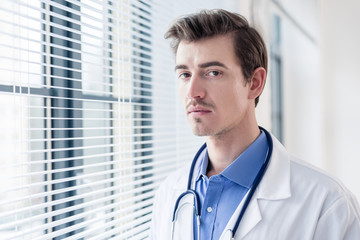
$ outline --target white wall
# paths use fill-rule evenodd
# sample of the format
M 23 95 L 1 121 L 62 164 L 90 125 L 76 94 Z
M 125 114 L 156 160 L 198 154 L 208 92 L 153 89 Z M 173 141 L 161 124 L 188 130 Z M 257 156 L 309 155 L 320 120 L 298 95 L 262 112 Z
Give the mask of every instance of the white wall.
M 358 199 L 360 199 L 360 157 L 359 153 L 360 145 L 360 109 L 359 105 L 360 101 L 360 78 L 359 74 L 360 64 L 360 31 L 358 25 L 360 21 L 360 1 L 356 0 L 346 0 L 342 1 L 332 0 L 321 0 L 321 42 L 322 64 L 325 112 L 324 119 L 324 132 L 326 168 L 341 179 L 349 189 L 355 193 Z
M 307 38 L 303 36 L 299 30 L 293 27 L 291 23 L 285 21 L 283 25 L 283 32 L 282 36 L 283 42 L 283 66 L 284 70 L 283 74 L 284 86 L 283 98 L 284 116 L 284 143 L 290 152 L 307 161 L 323 168 L 322 120 L 323 122 L 322 101 L 323 94 L 320 75 L 320 57 L 318 47 Z
M 319 167 L 324 167 L 322 130 L 323 118 L 323 92 L 320 71 L 320 54 L 319 41 L 316 33 L 318 24 L 315 17 L 316 11 L 312 10 L 316 7 L 315 1 L 310 0 L 301 2 L 303 7 L 297 6 L 296 1 L 292 1 L 293 6 L 287 1 L 283 1 L 280 6 L 281 12 L 277 6 L 273 6 L 274 11 L 281 16 L 281 46 L 283 69 L 283 97 L 284 119 L 284 143 L 288 150 L 295 155 Z M 306 18 L 313 19 L 312 23 Z M 300 18 L 301 14 L 305 18 Z
M 360 67 L 360 31 L 357 26 L 360 21 L 360 1 L 356 0 L 339 1 L 335 0 L 268 0 L 266 1 L 255 1 L 256 6 L 255 17 L 263 29 L 268 43 L 271 36 L 271 18 L 274 13 L 278 14 L 282 20 L 282 35 L 283 78 L 284 138 L 285 145 L 290 152 L 311 163 L 329 172 L 339 179 L 360 199 L 360 177 L 358 173 L 360 169 L 360 158 L 358 152 L 360 145 L 360 107 L 356 105 L 360 102 L 360 78 L 357 71 Z M 269 125 L 269 108 L 267 91 L 257 112 L 259 121 Z M 243 1 L 243 5 L 251 9 L 251 1 Z M 267 83 L 267 89 L 271 85 Z

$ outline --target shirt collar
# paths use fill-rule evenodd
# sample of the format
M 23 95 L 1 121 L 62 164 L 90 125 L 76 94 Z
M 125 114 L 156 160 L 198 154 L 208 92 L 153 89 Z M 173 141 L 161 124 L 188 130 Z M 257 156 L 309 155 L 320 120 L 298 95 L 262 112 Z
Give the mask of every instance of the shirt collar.
M 262 130 L 261 133 L 256 140 L 227 167 L 220 175 L 236 183 L 245 187 L 250 188 L 256 176 L 262 165 L 265 161 L 268 150 L 268 144 L 265 133 Z M 206 176 L 206 172 L 208 164 L 208 153 L 206 149 L 200 157 L 201 161 L 196 181 L 202 176 Z
M 208 154 L 207 147 L 203 152 L 199 158 L 201 159 L 200 165 L 199 168 L 198 174 L 196 178 L 196 182 L 197 181 L 203 176 L 207 176 L 206 175 L 208 164 Z

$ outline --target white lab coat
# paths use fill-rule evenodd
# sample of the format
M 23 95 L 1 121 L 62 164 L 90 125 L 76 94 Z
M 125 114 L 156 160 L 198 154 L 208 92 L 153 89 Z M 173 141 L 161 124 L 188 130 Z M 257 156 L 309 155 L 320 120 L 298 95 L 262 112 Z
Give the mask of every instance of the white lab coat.
M 235 239 L 254 240 L 264 239 L 269 240 L 308 240 L 312 239 L 337 240 L 343 239 L 352 240 L 360 239 L 360 211 L 359 206 L 352 194 L 340 183 L 319 170 L 291 156 L 279 142 L 273 136 L 273 151 L 269 166 L 245 213 L 236 233 Z M 152 240 L 171 240 L 171 222 L 174 205 L 176 200 L 181 193 L 185 191 L 189 172 L 189 165 L 173 174 L 161 185 L 155 199 L 151 235 Z M 177 234 L 174 239 L 193 240 L 193 216 L 192 197 L 188 196 L 182 200 L 181 204 L 187 202 L 191 203 L 184 206 L 180 211 L 178 220 L 175 227 Z M 243 204 L 242 201 L 228 223 L 226 229 L 233 227 Z M 221 239 L 230 239 L 227 232 L 223 232 Z

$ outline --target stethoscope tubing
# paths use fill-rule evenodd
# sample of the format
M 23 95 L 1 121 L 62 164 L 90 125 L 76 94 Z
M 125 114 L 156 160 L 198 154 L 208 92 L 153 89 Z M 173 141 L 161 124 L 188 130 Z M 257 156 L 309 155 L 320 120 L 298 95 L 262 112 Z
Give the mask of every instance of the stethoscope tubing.
M 192 162 L 190 169 L 187 186 L 187 190 L 178 197 L 175 204 L 173 213 L 172 222 L 172 240 L 174 236 L 174 232 L 175 222 L 177 218 L 177 214 L 180 202 L 183 197 L 189 194 L 193 195 L 194 199 L 194 212 L 197 219 L 198 231 L 198 240 L 200 240 L 199 235 L 201 207 L 200 201 L 198 196 L 195 190 L 191 189 L 192 182 L 194 173 L 196 166 L 197 161 L 200 155 L 205 149 L 207 146 L 205 142 L 197 152 Z M 250 188 L 245 200 L 244 199 L 244 204 L 240 212 L 237 220 L 234 225 L 233 229 L 228 229 L 232 235 L 232 239 L 234 239 L 235 234 L 249 204 L 251 200 L 253 195 L 266 172 L 268 166 L 272 155 L 273 147 L 273 143 L 272 138 L 269 132 L 263 128 L 259 126 L 260 130 L 262 130 L 265 134 L 268 142 L 268 146 L 269 146 L 267 155 L 264 163 L 258 173 L 251 187 Z
M 245 201 L 238 218 L 233 228 L 232 233 L 232 238 L 234 238 L 236 231 L 251 200 L 254 193 L 262 179 L 265 174 L 266 171 L 269 164 L 272 153 L 273 147 L 273 142 L 270 133 L 267 132 L 264 128 L 260 127 L 259 127 L 265 134 L 267 138 L 269 149 L 268 147 L 268 152 L 264 163 L 258 173 L 253 183 L 245 200 Z

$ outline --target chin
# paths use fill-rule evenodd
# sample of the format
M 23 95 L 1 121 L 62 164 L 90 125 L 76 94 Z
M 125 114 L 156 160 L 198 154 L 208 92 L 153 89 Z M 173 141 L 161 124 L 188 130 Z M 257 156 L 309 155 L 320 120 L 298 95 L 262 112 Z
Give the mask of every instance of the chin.
M 200 127 L 195 125 L 194 127 L 193 125 L 192 131 L 195 136 L 204 137 L 215 137 L 220 139 L 221 138 L 225 136 L 231 129 L 231 128 L 218 129 L 200 128 L 198 128 Z
M 196 136 L 204 136 L 202 131 L 200 131 L 197 129 L 192 129 L 192 133 Z
M 203 129 L 199 129 L 195 127 L 191 129 L 193 130 L 192 131 L 195 136 L 207 136 L 207 135 L 206 131 L 202 130 Z
M 195 126 L 192 130 L 193 134 L 196 136 L 204 137 L 205 136 L 210 136 L 214 135 L 212 130 L 208 129 L 199 129 L 199 128 Z
M 200 118 L 194 118 L 196 119 L 191 119 L 189 122 L 190 125 L 193 133 L 196 136 L 201 136 L 199 137 L 207 136 L 211 135 L 212 130 L 205 126 L 205 125 Z
M 200 137 L 209 136 L 206 134 L 201 133 L 197 132 L 194 132 L 193 130 L 193 134 L 196 136 Z

